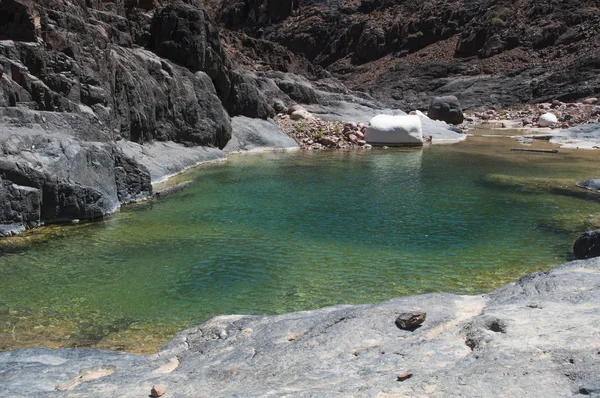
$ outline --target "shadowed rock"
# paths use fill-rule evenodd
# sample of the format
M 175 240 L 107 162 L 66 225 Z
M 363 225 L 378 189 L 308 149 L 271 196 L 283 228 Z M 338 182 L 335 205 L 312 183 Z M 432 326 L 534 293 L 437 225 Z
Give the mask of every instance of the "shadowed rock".
M 580 236 L 575 242 L 573 248 L 573 252 L 576 258 L 581 259 L 595 257 L 600 256 L 600 230 L 593 231 L 587 231 L 580 235 Z
M 450 124 L 460 124 L 465 120 L 458 99 L 454 96 L 445 96 L 443 97 L 436 97 L 432 99 L 427 116 L 431 119 L 444 121 Z

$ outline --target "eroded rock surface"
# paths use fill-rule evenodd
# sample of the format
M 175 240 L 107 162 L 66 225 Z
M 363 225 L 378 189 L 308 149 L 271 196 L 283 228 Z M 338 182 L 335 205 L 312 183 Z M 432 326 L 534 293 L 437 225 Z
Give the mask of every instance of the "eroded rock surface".
M 600 349 L 600 258 L 572 262 L 548 271 L 532 274 L 486 295 L 478 296 L 460 296 L 436 294 L 400 298 L 373 305 L 341 306 L 274 316 L 220 316 L 181 333 L 155 355 L 145 356 L 89 349 L 25 349 L 0 353 L 0 383 L 6 396 L 146 396 L 153 385 L 164 384 L 173 396 L 264 396 L 268 395 L 321 396 L 416 396 L 430 397 L 465 396 L 529 396 L 534 397 L 600 395 Z M 54 387 L 69 381 L 89 368 L 116 369 L 112 374 L 78 384 L 68 391 L 56 392 Z M 400 330 L 394 322 L 402 312 L 426 311 L 427 317 L 421 327 L 412 331 Z M 413 374 L 400 382 L 397 375 Z

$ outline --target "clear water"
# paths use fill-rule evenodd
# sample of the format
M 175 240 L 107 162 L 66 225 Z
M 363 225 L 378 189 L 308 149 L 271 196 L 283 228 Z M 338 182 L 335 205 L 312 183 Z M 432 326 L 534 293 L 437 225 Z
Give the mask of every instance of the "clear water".
M 163 199 L 127 209 L 103 222 L 51 229 L 0 246 L 0 350 L 39 344 L 54 346 L 95 346 L 150 352 L 179 331 L 217 314 L 272 314 L 344 303 L 368 303 L 403 295 L 445 291 L 462 294 L 481 294 L 530 272 L 546 268 L 569 259 L 572 241 L 600 209 L 596 196 L 568 188 L 579 179 L 590 178 L 581 170 L 594 159 L 576 154 L 542 155 L 508 153 L 507 147 L 491 148 L 474 139 L 472 143 L 421 150 L 386 150 L 308 153 L 283 153 L 233 157 L 225 163 L 202 166 L 178 178 L 195 183 Z

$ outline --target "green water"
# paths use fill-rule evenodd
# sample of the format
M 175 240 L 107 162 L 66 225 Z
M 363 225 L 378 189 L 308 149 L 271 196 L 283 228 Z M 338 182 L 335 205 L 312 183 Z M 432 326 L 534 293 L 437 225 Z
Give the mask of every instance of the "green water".
M 543 269 L 567 261 L 573 240 L 600 212 L 597 196 L 571 189 L 569 184 L 587 176 L 581 169 L 591 161 L 589 153 L 580 159 L 577 154 L 555 155 L 507 154 L 506 148 L 483 150 L 479 142 L 420 150 L 385 150 L 307 153 L 281 153 L 233 157 L 225 163 L 202 166 L 177 178 L 195 183 L 165 198 L 126 209 L 106 221 L 52 229 L 0 247 L 0 350 L 32 345 L 107 347 L 151 352 L 174 333 L 217 314 L 272 314 L 344 303 L 369 303 L 398 296 L 444 291 L 462 294 L 482 294 L 532 271 Z

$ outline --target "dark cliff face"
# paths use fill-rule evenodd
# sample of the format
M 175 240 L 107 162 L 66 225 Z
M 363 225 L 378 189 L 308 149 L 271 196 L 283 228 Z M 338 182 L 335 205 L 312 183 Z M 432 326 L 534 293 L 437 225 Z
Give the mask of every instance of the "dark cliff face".
M 267 0 L 258 8 L 255 0 L 239 0 L 233 3 L 223 1 L 217 18 L 226 29 L 257 36 L 263 32 L 265 39 L 279 44 L 297 55 L 303 55 L 311 62 L 343 80 L 349 87 L 366 91 L 390 105 L 405 108 L 424 108 L 432 95 L 456 94 L 467 107 L 507 107 L 523 103 L 558 99 L 566 101 L 600 93 L 598 61 L 600 57 L 600 9 L 596 1 L 576 1 L 556 0 L 541 2 L 530 0 L 509 1 L 501 0 L 438 0 L 409 2 L 398 0 L 327 0 L 283 1 L 291 13 L 272 19 Z M 247 20 L 236 17 L 241 10 L 250 10 Z
M 224 52 L 215 22 L 196 4 L 177 2 L 162 7 L 156 2 L 132 1 L 125 2 L 42 0 L 1 0 L 0 5 L 0 147 L 2 153 L 0 168 L 0 235 L 26 227 L 51 222 L 62 222 L 74 219 L 96 219 L 118 208 L 119 204 L 146 197 L 151 193 L 150 177 L 146 169 L 117 149 L 116 140 L 127 140 L 141 144 L 169 140 L 190 146 L 195 145 L 223 148 L 231 137 L 230 115 L 243 114 L 254 117 L 268 117 L 274 113 L 262 95 L 245 86 L 240 80 L 245 75 L 234 68 Z M 244 99 L 245 107 L 236 106 L 238 98 Z

